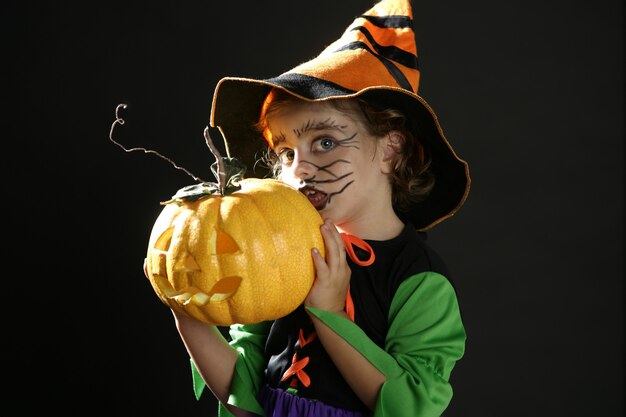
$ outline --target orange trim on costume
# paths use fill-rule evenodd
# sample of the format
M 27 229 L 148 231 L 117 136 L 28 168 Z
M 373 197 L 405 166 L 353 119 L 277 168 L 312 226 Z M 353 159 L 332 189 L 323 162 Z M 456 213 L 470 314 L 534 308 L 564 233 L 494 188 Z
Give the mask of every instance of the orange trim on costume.
M 300 327 L 298 339 L 299 338 L 300 347 L 302 348 L 309 343 L 313 341 L 316 337 L 316 333 L 315 331 L 311 332 L 307 338 L 304 337 L 304 333 L 302 327 L 301 329 Z
M 351 260 L 360 266 L 370 266 L 375 260 L 375 253 L 369 244 L 356 236 L 345 233 L 340 233 L 343 242 L 346 250 Z M 355 318 L 355 312 L 353 300 L 349 288 L 346 296 L 345 309 L 350 319 L 354 322 Z M 369 258 L 363 261 L 358 258 L 354 250 L 353 246 L 356 246 L 369 254 Z
M 309 362 L 309 357 L 305 357 L 299 361 L 295 353 L 292 359 L 292 364 L 285 372 L 281 380 L 285 381 L 293 375 L 295 375 L 306 388 L 311 384 L 310 378 L 303 369 Z
M 354 304 L 351 295 L 349 287 L 348 290 L 346 297 L 346 305 L 345 309 L 351 321 L 353 322 L 355 321 L 355 317 Z
M 357 237 L 353 235 L 346 233 L 340 233 L 342 239 L 347 252 L 353 262 L 360 266 L 368 266 L 372 264 L 375 260 L 375 255 L 373 250 L 369 244 Z M 354 250 L 353 246 L 356 246 L 361 249 L 365 251 L 370 255 L 368 259 L 363 261 L 358 258 Z

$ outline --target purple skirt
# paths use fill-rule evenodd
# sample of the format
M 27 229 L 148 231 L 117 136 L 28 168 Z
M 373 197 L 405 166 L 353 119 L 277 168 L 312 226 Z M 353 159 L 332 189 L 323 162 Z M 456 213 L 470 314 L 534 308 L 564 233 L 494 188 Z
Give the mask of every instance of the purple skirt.
M 291 394 L 279 388 L 272 388 L 266 385 L 260 390 L 258 399 L 263 407 L 266 417 L 366 417 L 369 415 L 358 411 L 351 411 L 333 407 L 322 402 L 301 397 Z

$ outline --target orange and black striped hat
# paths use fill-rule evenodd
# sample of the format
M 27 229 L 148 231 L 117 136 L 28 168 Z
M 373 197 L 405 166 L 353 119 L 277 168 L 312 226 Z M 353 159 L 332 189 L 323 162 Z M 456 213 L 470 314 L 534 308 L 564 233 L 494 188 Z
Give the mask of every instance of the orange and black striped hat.
M 254 166 L 259 151 L 265 147 L 260 134 L 252 127 L 258 120 L 264 100 L 271 88 L 279 88 L 307 101 L 321 101 L 336 98 L 360 97 L 378 107 L 399 109 L 406 115 L 416 136 L 430 152 L 432 157 L 431 168 L 435 176 L 435 185 L 429 197 L 406 212 L 397 213 L 405 221 L 410 221 L 418 230 L 427 230 L 454 214 L 462 206 L 469 192 L 470 180 L 468 164 L 458 157 L 445 137 L 435 114 L 425 100 L 417 94 L 420 76 L 410 0 L 382 0 L 354 20 L 339 39 L 328 46 L 317 57 L 273 78 L 261 80 L 233 77 L 227 77 L 220 80 L 216 87 L 213 99 L 210 123 L 212 127 L 218 127 L 228 144 L 230 154 L 244 162 L 249 168 Z M 264 176 L 253 171 L 251 176 Z

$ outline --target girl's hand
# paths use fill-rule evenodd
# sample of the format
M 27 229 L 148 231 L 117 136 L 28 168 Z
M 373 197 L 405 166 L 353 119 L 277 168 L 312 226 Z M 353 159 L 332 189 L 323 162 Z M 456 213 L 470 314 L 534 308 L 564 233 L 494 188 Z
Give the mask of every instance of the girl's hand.
M 313 249 L 312 254 L 314 263 L 316 270 L 316 278 L 311 289 L 304 302 L 305 306 L 307 306 L 338 314 L 344 314 L 346 297 L 349 286 L 351 272 L 346 260 L 346 253 L 342 238 L 334 225 L 328 218 L 321 227 L 321 231 L 325 244 L 326 259 L 323 258 L 317 249 Z

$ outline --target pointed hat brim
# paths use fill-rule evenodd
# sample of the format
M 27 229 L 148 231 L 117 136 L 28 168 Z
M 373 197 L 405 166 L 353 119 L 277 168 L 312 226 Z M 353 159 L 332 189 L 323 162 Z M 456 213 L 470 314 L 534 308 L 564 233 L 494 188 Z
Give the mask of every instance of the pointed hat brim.
M 425 100 L 417 94 L 419 83 L 419 72 L 410 5 L 408 1 L 383 0 L 359 17 L 347 28 L 342 37 L 330 45 L 318 56 L 277 77 L 262 80 L 234 77 L 225 77 L 219 81 L 214 92 L 210 122 L 211 126 L 219 128 L 227 143 L 230 155 L 243 161 L 249 168 L 248 176 L 264 177 L 269 174 L 266 169 L 255 165 L 266 145 L 260 133 L 253 127 L 258 120 L 264 100 L 272 88 L 279 88 L 306 101 L 322 101 L 337 98 L 359 97 L 381 108 L 397 108 L 407 115 L 411 130 L 430 151 L 432 158 L 431 168 L 435 176 L 435 185 L 427 200 L 416 205 L 406 212 L 397 212 L 404 221 L 410 221 L 418 230 L 426 230 L 455 214 L 466 200 L 470 186 L 469 165 L 457 155 L 446 138 L 434 112 Z

